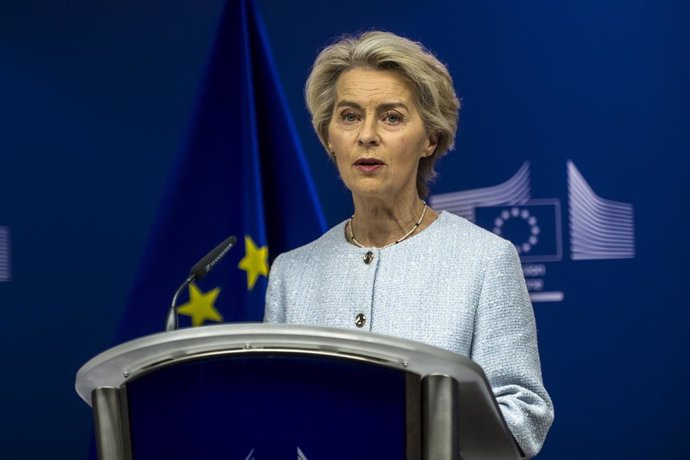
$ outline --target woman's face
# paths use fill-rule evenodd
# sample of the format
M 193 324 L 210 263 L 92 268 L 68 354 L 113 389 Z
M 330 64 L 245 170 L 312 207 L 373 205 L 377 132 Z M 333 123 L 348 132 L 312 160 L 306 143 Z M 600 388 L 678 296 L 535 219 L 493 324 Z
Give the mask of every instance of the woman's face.
M 348 71 L 339 77 L 336 86 L 336 99 L 332 116 L 328 129 L 328 147 L 335 155 L 340 176 L 354 195 L 387 199 L 403 199 L 407 197 L 417 196 L 416 181 L 419 158 L 433 154 L 436 147 L 436 136 L 428 134 L 416 106 L 414 97 L 407 82 L 395 72 L 363 69 L 356 68 Z

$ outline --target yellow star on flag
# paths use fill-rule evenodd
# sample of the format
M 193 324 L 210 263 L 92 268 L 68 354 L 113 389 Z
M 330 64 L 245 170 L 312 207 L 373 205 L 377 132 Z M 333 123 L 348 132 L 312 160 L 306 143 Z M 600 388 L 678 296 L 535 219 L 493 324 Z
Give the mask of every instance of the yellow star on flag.
M 183 315 L 190 316 L 192 320 L 192 325 L 196 327 L 202 325 L 206 320 L 210 321 L 221 322 L 223 318 L 216 309 L 214 303 L 220 292 L 220 288 L 217 287 L 204 294 L 194 283 L 189 284 L 189 302 L 177 308 L 177 312 Z
M 263 246 L 259 249 L 251 237 L 247 235 L 245 237 L 245 242 L 246 254 L 239 264 L 239 268 L 247 272 L 247 281 L 249 290 L 252 290 L 257 280 L 260 275 L 268 277 L 268 246 Z

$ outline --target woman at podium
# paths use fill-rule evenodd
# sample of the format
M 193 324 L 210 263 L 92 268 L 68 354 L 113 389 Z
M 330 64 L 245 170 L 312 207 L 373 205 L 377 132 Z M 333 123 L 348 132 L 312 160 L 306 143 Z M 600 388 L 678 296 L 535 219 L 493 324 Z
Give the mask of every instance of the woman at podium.
M 340 177 L 353 196 L 354 214 L 311 243 L 279 256 L 271 268 L 264 321 L 359 329 L 418 341 L 467 356 L 483 367 L 507 424 L 526 457 L 539 452 L 554 416 L 552 402 L 542 383 L 534 315 L 515 247 L 509 242 L 452 213 L 435 211 L 424 202 L 437 160 L 453 147 L 458 119 L 459 102 L 446 66 L 420 44 L 390 33 L 373 31 L 339 40 L 319 53 L 305 87 L 305 96 L 316 134 L 337 167 Z

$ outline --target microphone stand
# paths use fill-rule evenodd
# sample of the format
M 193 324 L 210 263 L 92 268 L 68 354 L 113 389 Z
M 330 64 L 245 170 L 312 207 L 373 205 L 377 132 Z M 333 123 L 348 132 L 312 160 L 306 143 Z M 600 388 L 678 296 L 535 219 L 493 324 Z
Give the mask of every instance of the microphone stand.
M 166 326 L 165 328 L 166 332 L 176 330 L 179 328 L 178 314 L 177 316 L 176 307 L 177 299 L 179 295 L 185 287 L 187 287 L 190 283 L 196 279 L 196 275 L 191 274 L 178 288 L 174 294 L 169 312 L 166 321 Z
M 230 236 L 216 247 L 199 261 L 190 271 L 190 273 L 186 279 L 179 287 L 174 294 L 169 311 L 167 316 L 165 328 L 166 332 L 176 330 L 180 327 L 176 310 L 177 299 L 182 290 L 193 281 L 204 277 L 228 252 L 236 243 L 236 237 Z

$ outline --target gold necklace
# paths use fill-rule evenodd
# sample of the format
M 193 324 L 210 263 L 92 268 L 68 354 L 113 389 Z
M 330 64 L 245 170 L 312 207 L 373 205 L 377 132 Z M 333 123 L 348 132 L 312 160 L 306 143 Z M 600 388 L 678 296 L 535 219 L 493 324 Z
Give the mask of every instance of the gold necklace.
M 427 205 L 425 201 L 422 201 L 423 205 L 423 210 L 418 220 L 415 224 L 407 233 L 397 240 L 392 243 L 379 248 L 380 249 L 384 249 L 399 243 L 403 241 L 413 234 L 415 230 L 419 227 L 424 218 L 427 209 Z M 354 213 L 348 222 L 349 236 L 351 240 L 357 247 L 362 248 L 366 247 L 359 242 L 358 242 L 354 235 L 353 221 Z

